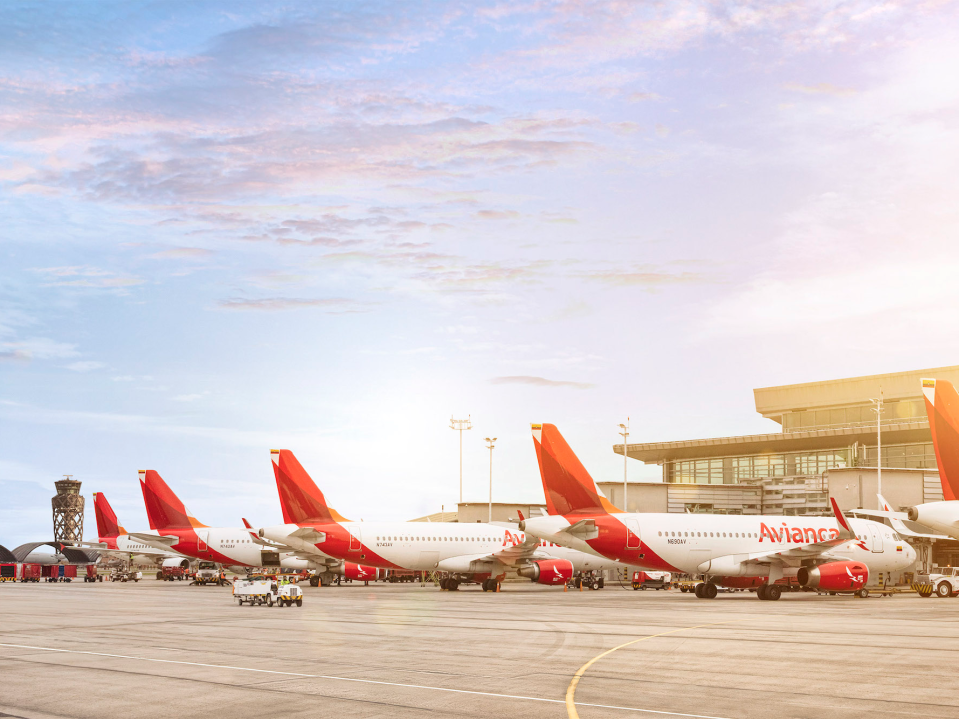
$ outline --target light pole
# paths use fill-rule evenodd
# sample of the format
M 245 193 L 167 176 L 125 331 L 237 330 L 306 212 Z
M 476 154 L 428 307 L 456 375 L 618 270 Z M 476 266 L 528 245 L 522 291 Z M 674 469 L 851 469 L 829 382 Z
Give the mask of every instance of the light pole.
M 450 419 L 450 428 L 459 432 L 459 501 L 461 505 L 463 501 L 463 431 L 471 429 L 471 415 L 468 415 L 468 418 L 464 420 Z
M 496 437 L 490 438 L 486 436 L 485 440 L 490 453 L 489 466 L 489 508 L 488 521 L 492 522 L 492 455 L 495 445 Z
M 623 511 L 628 513 L 627 492 L 627 479 L 628 457 L 627 448 L 629 432 L 629 416 L 626 424 L 618 424 L 619 427 L 622 431 L 618 433 L 623 437 L 624 472 L 624 488 Z
M 882 495 L 881 476 L 881 416 L 883 408 L 883 393 L 880 386 L 879 397 L 869 400 L 874 403 L 873 411 L 876 412 L 877 418 L 877 493 Z M 880 505 L 879 509 L 883 509 Z

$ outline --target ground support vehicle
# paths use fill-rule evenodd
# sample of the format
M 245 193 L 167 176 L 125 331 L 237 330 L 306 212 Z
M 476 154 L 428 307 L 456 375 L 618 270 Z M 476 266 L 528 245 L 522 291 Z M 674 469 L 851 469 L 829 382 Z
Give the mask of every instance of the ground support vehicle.
M 98 574 L 97 568 L 95 564 L 87 564 L 85 570 L 86 572 L 84 578 L 84 582 L 90 582 L 103 581 L 102 576 Z
M 110 581 L 117 582 L 129 582 L 127 581 L 138 582 L 142 577 L 142 572 L 138 571 L 116 569 L 110 576 Z
M 21 567 L 19 582 L 32 582 L 39 583 L 42 576 L 42 567 L 40 564 L 30 563 L 25 563 L 19 566 Z
M 68 582 L 77 577 L 77 565 L 42 565 L 41 574 L 44 579 L 48 582 Z
M 420 573 L 409 570 L 399 570 L 389 570 L 387 574 L 386 581 L 391 583 L 404 582 L 415 582 L 419 580 L 417 575 Z
M 218 585 L 223 585 L 227 584 L 223 570 L 217 566 L 216 562 L 208 561 L 200 561 L 192 583 L 196 585 L 205 585 L 209 584 Z
M 941 568 L 935 568 L 929 575 L 928 583 L 932 584 L 933 588 L 933 592 L 937 597 L 944 598 L 959 596 L 959 567 L 943 567 Z
M 649 589 L 662 590 L 666 590 L 670 589 L 671 583 L 671 573 L 667 572 L 655 572 L 637 571 L 633 573 L 631 584 L 633 590 L 644 590 Z
M 233 595 L 240 607 L 244 604 L 257 605 L 265 604 L 269 606 L 276 604 L 280 606 L 292 606 L 295 602 L 296 606 L 302 606 L 303 596 L 301 588 L 295 584 L 279 584 L 275 580 L 264 578 L 236 579 L 233 586 Z
M 567 584 L 568 588 L 598 590 L 603 588 L 605 584 L 605 579 L 601 576 L 595 576 L 593 572 L 583 572 L 571 578 Z
M 181 581 L 190 578 L 190 573 L 188 568 L 176 567 L 162 567 L 156 574 L 156 579 L 164 581 Z
M 695 592 L 697 584 L 700 582 L 693 580 L 681 580 L 676 583 L 676 585 L 682 593 Z
M 0 582 L 16 582 L 20 577 L 21 569 L 21 565 L 17 563 L 4 563 L 0 565 Z

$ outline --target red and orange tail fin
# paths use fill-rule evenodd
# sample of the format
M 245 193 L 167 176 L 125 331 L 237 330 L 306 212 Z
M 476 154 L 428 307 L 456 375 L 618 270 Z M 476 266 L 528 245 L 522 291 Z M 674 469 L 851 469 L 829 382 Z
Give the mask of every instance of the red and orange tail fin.
M 595 514 L 617 513 L 621 512 L 600 493 L 593 480 L 555 426 L 550 424 L 533 424 L 531 427 L 545 494 L 548 513 L 565 515 L 574 513 Z
M 166 529 L 179 529 L 207 527 L 196 519 L 179 498 L 168 486 L 156 471 L 152 470 L 140 471 L 140 481 L 146 509 L 151 529 L 162 531 Z
M 929 379 L 922 379 L 922 386 L 931 433 L 938 465 L 944 500 L 959 500 L 959 394 L 951 382 L 945 380 Z
M 287 450 L 271 450 L 271 456 L 284 522 L 288 524 L 308 522 L 336 522 L 349 521 L 327 505 L 325 497 L 291 451 Z
M 126 530 L 118 524 L 118 520 L 116 515 L 103 493 L 94 493 L 93 496 L 98 535 L 99 542 L 108 539 L 113 539 L 120 535 L 127 534 Z

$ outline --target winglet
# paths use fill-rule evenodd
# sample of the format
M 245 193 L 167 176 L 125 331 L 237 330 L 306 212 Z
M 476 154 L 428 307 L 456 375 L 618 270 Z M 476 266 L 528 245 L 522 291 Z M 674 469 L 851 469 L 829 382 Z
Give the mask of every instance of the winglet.
M 835 498 L 831 497 L 830 498 L 831 505 L 837 521 L 840 527 L 840 533 L 839 538 L 850 539 L 856 538 L 856 535 L 848 521 L 836 502 Z
M 244 517 L 241 517 L 242 521 L 244 525 L 249 531 L 248 533 L 254 542 L 258 543 L 261 541 L 259 535 L 254 529 L 250 522 Z
M 891 506 L 888 502 L 882 495 L 877 493 L 877 497 L 879 502 L 880 510 L 888 512 L 894 512 Z

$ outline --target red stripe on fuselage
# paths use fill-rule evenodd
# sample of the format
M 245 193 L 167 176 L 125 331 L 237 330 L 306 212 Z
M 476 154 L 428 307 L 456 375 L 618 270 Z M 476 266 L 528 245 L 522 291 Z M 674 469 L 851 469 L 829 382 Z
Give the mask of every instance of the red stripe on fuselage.
M 615 561 L 662 571 L 681 571 L 667 562 L 642 541 L 638 541 L 639 547 L 628 547 L 630 535 L 632 534 L 623 523 L 611 515 L 606 514 L 590 516 L 577 514 L 565 516 L 571 525 L 584 519 L 593 519 L 600 536 L 585 541 L 593 550 L 605 557 Z
M 326 534 L 326 540 L 314 545 L 323 553 L 338 559 L 374 567 L 390 569 L 401 569 L 406 568 L 382 557 L 367 545 L 360 543 L 358 548 L 350 549 L 351 539 L 355 544 L 355 540 L 347 529 L 340 524 L 335 523 L 297 523 L 301 527 L 307 527 Z

